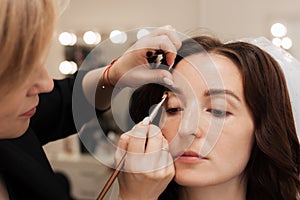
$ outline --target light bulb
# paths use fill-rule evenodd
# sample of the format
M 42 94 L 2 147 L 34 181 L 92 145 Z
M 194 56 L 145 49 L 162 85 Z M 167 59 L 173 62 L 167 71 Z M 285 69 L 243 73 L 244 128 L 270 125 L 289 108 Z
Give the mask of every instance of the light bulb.
M 125 43 L 127 40 L 127 34 L 124 32 L 117 30 L 113 30 L 110 34 L 110 36 L 109 36 L 112 43 L 119 44 Z
M 282 37 L 286 35 L 287 34 L 287 30 L 286 26 L 282 25 L 284 24 L 278 23 L 276 23 L 272 25 L 271 28 L 271 32 L 274 37 Z
M 77 40 L 77 36 L 73 33 L 66 32 L 62 32 L 59 36 L 59 38 L 58 38 L 60 43 L 65 46 L 72 46 L 76 44 Z
M 143 37 L 144 36 L 148 35 L 148 34 L 151 32 L 146 29 L 140 29 L 137 33 L 137 39 L 139 39 Z
M 282 45 L 281 43 L 282 47 L 282 48 L 286 49 L 290 49 L 292 46 L 292 41 L 289 37 L 285 37 L 283 38 L 282 39 Z
M 98 32 L 88 31 L 84 33 L 83 38 L 83 39 L 86 44 L 94 45 L 98 44 L 101 40 L 101 36 Z
M 272 42 L 275 46 L 280 47 L 282 42 L 283 41 L 279 38 L 274 38 L 273 37 Z
M 59 70 L 62 74 L 66 75 L 73 74 L 77 71 L 78 68 L 76 63 L 72 61 L 64 61 L 62 62 L 61 62 L 59 66 Z

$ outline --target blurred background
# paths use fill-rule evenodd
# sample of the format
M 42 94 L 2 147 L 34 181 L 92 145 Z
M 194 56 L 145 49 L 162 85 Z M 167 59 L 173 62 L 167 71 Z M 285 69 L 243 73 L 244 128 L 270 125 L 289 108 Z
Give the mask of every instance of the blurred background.
M 75 72 L 80 66 L 84 59 L 93 48 L 102 43 L 112 43 L 115 47 L 122 46 L 129 38 L 125 33 L 135 29 L 138 38 L 146 32 L 145 27 L 157 27 L 165 25 L 171 25 L 178 31 L 182 33 L 189 33 L 199 29 L 212 34 L 225 41 L 248 37 L 258 37 L 263 36 L 271 40 L 277 45 L 291 53 L 296 58 L 300 59 L 300 0 L 222 0 L 154 0 L 150 1 L 136 0 L 130 0 L 126 1 L 118 0 L 71 0 L 68 6 L 58 19 L 57 29 L 47 63 L 47 67 L 52 77 L 58 79 L 63 78 Z M 55 170 L 65 175 L 69 181 L 74 199 L 95 199 L 111 172 L 110 168 L 100 163 L 94 153 L 99 153 L 111 158 L 114 153 L 100 135 L 94 132 L 91 136 L 91 146 L 87 151 L 80 142 L 77 134 L 63 140 L 46 145 L 45 149 Z M 107 127 L 105 133 L 113 142 L 121 132 L 112 121 L 111 113 L 108 113 L 100 118 Z M 99 55 L 100 63 L 104 66 L 112 60 L 114 53 L 107 51 Z M 92 148 L 93 156 L 89 155 Z M 95 122 L 90 122 L 91 128 Z M 103 147 L 97 150 L 97 145 Z
M 99 33 L 101 38 L 91 39 L 99 42 L 107 40 L 112 32 L 116 30 L 123 31 L 127 31 L 144 27 L 156 27 L 170 24 L 180 32 L 187 33 L 198 28 L 205 29 L 209 32 L 225 40 L 237 39 L 244 37 L 254 37 L 265 36 L 271 40 L 277 37 L 276 44 L 280 45 L 280 40 L 296 58 L 300 58 L 300 0 L 254 0 L 250 1 L 242 0 L 226 0 L 222 1 L 214 0 L 165 0 L 161 1 L 157 0 L 148 1 L 134 0 L 125 1 L 117 0 L 70 0 L 69 5 L 59 18 L 57 30 L 47 64 L 50 72 L 53 77 L 60 78 L 64 76 L 59 70 L 60 63 L 65 60 L 65 47 L 68 46 L 85 44 L 83 40 L 84 33 L 90 31 Z M 70 39 L 65 39 L 67 42 L 66 46 L 59 43 L 59 35 L 64 32 L 72 33 L 77 39 L 76 43 Z M 272 25 L 278 23 L 282 24 L 274 27 L 274 36 L 271 32 Z M 89 48 L 96 44 L 84 46 Z M 92 32 L 89 37 L 93 37 Z

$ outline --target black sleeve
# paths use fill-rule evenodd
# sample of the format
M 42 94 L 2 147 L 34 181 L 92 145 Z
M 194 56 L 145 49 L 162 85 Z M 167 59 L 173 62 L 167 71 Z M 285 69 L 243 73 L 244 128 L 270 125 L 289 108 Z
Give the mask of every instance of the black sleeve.
M 80 89 L 79 95 L 82 97 L 84 96 L 82 90 L 81 83 L 84 76 L 86 72 L 79 71 L 77 74 L 71 77 L 60 80 L 54 80 L 54 88 L 52 92 L 39 95 L 40 99 L 36 114 L 32 118 L 30 123 L 30 127 L 32 128 L 42 144 L 46 144 L 48 142 L 63 138 L 78 132 L 74 123 L 72 108 L 72 96 L 74 85 L 76 83 L 76 90 Z M 84 98 L 80 98 L 80 101 L 75 101 L 76 105 L 73 106 L 79 106 L 88 107 L 95 112 L 95 110 Z M 94 116 L 89 112 L 82 113 L 83 117 L 86 121 L 90 120 Z

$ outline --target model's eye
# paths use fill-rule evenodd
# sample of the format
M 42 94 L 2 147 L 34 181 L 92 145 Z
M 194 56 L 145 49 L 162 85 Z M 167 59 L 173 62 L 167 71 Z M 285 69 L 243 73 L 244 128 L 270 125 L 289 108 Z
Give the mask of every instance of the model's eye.
M 178 113 L 184 110 L 185 109 L 178 107 L 174 107 L 176 108 L 166 108 L 166 111 L 167 113 L 172 115 L 173 113 L 173 115 Z
M 214 117 L 225 117 L 229 115 L 230 115 L 230 113 L 226 111 L 218 109 L 207 109 L 207 111 L 211 113 Z

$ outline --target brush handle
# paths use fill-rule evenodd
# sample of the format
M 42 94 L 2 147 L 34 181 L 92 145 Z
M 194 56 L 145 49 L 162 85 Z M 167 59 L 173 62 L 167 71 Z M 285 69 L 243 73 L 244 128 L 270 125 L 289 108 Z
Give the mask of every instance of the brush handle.
M 104 198 L 106 194 L 109 190 L 111 186 L 114 182 L 121 170 L 124 164 L 125 159 L 126 155 L 126 151 L 125 153 L 116 167 L 116 168 L 106 183 L 102 190 L 97 198 L 97 200 L 103 200 L 103 198 Z

